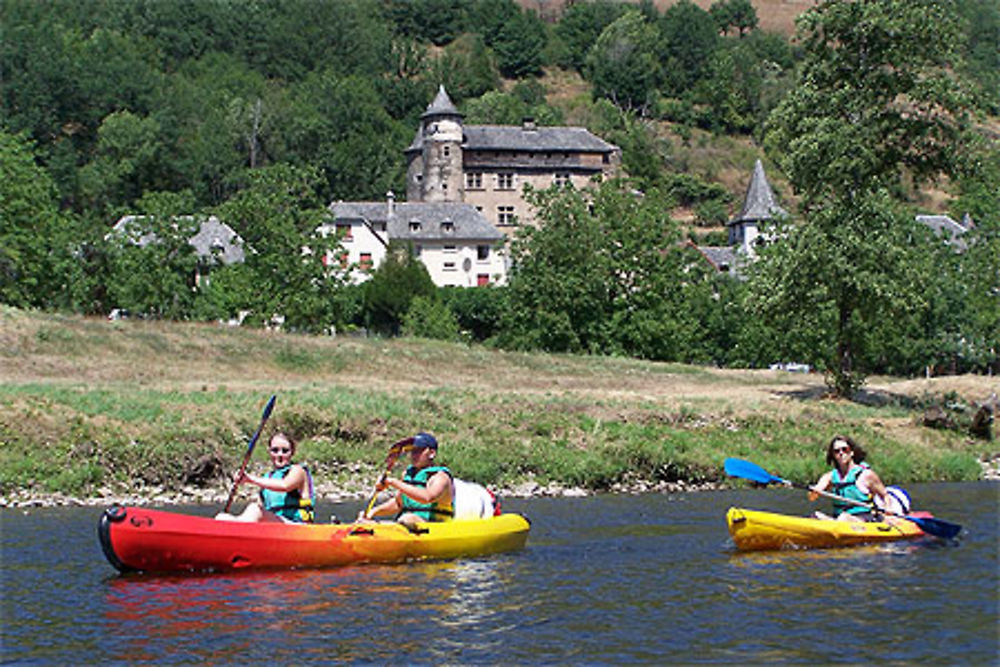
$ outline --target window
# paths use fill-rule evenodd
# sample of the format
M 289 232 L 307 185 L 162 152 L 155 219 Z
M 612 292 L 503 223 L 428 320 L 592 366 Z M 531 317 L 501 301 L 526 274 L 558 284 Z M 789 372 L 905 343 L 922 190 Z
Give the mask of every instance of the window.
M 466 174 L 466 189 L 482 189 L 482 173 L 478 172 L 471 172 Z
M 497 173 L 497 190 L 510 190 L 514 188 L 514 173 Z
M 477 245 L 477 261 L 485 261 L 489 259 L 490 251 L 490 245 Z
M 444 245 L 443 248 L 443 252 L 446 253 L 453 253 L 457 252 L 457 249 L 455 245 Z
M 443 271 L 456 271 L 456 263 L 452 261 L 448 261 L 443 263 Z
M 352 231 L 352 226 L 349 224 L 336 224 L 336 233 L 338 238 L 343 241 L 349 241 L 353 240 Z
M 602 155 L 602 162 L 607 165 L 610 161 L 609 157 L 611 157 L 607 154 L 603 154 L 605 155 Z
M 483 287 L 489 285 L 489 274 L 477 274 L 477 286 Z
M 450 157 L 450 147 L 449 145 L 445 145 L 444 147 L 443 145 L 443 156 L 446 157 Z
M 409 231 L 412 233 L 416 233 L 421 231 L 421 222 L 414 220 L 409 221 Z
M 499 225 L 516 225 L 514 217 L 514 206 L 497 206 L 498 215 L 497 219 Z
M 443 233 L 450 234 L 454 234 L 454 223 L 451 221 L 443 221 L 441 224 L 441 230 Z
M 361 253 L 360 258 L 359 266 L 362 271 L 370 271 L 373 267 L 372 257 L 371 253 Z
M 557 172 L 554 176 L 554 185 L 558 187 L 563 187 L 567 186 L 571 184 L 571 179 L 569 173 L 561 172 Z
M 340 268 L 346 269 L 349 263 L 349 253 L 345 251 L 340 254 L 339 259 Z

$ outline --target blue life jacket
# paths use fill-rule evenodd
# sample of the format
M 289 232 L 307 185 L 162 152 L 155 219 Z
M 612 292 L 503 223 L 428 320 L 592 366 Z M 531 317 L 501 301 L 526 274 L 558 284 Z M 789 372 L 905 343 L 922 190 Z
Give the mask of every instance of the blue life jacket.
M 831 482 L 834 494 L 843 498 L 854 500 L 868 504 L 872 504 L 872 496 L 862 491 L 857 485 L 858 477 L 870 467 L 863 464 L 857 464 L 852 466 L 846 475 L 842 477 L 836 467 L 832 473 Z M 860 515 L 872 512 L 871 508 L 860 506 L 837 500 L 833 500 L 833 506 L 834 516 L 838 516 L 845 512 Z
M 441 497 L 433 503 L 419 503 L 402 493 L 402 509 L 399 516 L 405 513 L 411 513 L 427 521 L 433 522 L 450 521 L 454 516 L 453 493 Z M 402 481 L 415 486 L 426 488 L 429 478 L 439 472 L 444 472 L 453 480 L 453 474 L 445 466 L 433 466 L 418 470 L 413 466 L 408 466 Z
M 313 490 L 313 482 L 308 468 L 302 466 L 305 471 L 308 483 L 309 493 L 309 499 L 302 498 L 301 494 L 297 489 L 286 492 L 277 491 L 266 489 L 261 489 L 260 496 L 264 509 L 293 522 L 312 523 L 314 519 Z M 269 472 L 265 477 L 275 479 L 284 479 L 290 471 L 292 463 Z

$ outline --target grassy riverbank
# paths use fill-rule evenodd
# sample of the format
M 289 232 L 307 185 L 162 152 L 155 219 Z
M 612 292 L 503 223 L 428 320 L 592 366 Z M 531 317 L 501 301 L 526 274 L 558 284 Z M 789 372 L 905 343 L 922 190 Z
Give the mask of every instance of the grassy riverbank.
M 822 472 L 824 443 L 837 431 L 854 435 L 869 449 L 871 461 L 889 482 L 979 479 L 982 460 L 994 457 L 998 446 L 955 431 L 930 429 L 920 425 L 924 407 L 947 396 L 973 403 L 998 390 L 998 379 L 969 376 L 912 380 L 874 378 L 860 402 L 827 399 L 820 376 L 770 371 L 733 371 L 619 359 L 512 353 L 431 341 L 308 337 L 211 325 L 93 319 L 1 309 L 0 315 L 0 495 L 8 499 L 62 494 L 84 498 L 157 493 L 176 499 L 223 497 L 269 396 L 277 393 L 278 403 L 268 427 L 288 430 L 301 440 L 299 459 L 310 463 L 325 493 L 362 493 L 369 489 L 390 443 L 423 428 L 438 435 L 443 460 L 462 477 L 525 493 L 549 486 L 602 490 L 660 488 L 676 484 L 725 483 L 721 462 L 729 455 L 750 459 L 790 479 L 810 480 Z M 262 467 L 267 459 L 261 446 L 253 459 Z

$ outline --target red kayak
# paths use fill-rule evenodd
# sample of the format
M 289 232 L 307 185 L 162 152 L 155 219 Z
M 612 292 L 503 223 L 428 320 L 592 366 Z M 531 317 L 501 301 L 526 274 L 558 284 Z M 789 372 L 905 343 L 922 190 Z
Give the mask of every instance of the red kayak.
M 477 556 L 524 548 L 530 527 L 529 521 L 517 514 L 503 514 L 486 518 L 421 524 L 412 530 L 396 522 L 351 524 L 239 523 L 136 507 L 115 507 L 104 511 L 97 531 L 105 556 L 120 571 L 172 572 L 331 567 L 356 563 L 390 563 L 424 559 L 444 559 Z

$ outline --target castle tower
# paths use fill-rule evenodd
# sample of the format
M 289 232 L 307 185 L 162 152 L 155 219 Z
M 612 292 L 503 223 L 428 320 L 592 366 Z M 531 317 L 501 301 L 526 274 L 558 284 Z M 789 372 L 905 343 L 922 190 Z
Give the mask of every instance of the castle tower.
M 785 210 L 778 205 L 772 189 L 767 180 L 761 160 L 756 159 L 754 169 L 746 194 L 742 210 L 738 216 L 727 223 L 729 230 L 729 243 L 750 256 L 754 254 L 755 245 L 765 240 L 761 237 L 762 227 L 773 219 L 786 216 Z
M 407 150 L 407 197 L 408 201 L 439 202 L 464 202 L 463 161 L 462 149 L 463 139 L 463 117 L 451 101 L 442 84 L 435 98 L 421 116 L 421 125 L 413 142 Z

